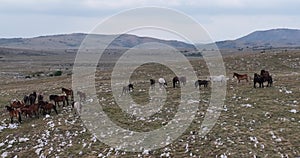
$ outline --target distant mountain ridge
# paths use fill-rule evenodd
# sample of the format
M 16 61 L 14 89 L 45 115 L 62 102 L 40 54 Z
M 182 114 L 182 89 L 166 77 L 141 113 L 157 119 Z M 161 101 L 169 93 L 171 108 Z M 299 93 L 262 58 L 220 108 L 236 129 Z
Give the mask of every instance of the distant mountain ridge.
M 43 36 L 31 38 L 20 38 L 0 39 L 0 47 L 11 48 L 25 49 L 40 50 L 73 49 L 78 49 L 85 38 L 88 34 L 78 33 L 71 34 L 65 34 L 57 35 Z M 110 44 L 110 48 L 131 48 L 139 45 L 145 43 L 154 42 L 168 45 L 175 48 L 181 49 L 192 49 L 196 48 L 193 45 L 179 41 L 173 40 L 165 40 L 149 37 L 141 37 L 134 35 L 127 34 L 117 35 L 107 35 L 89 34 L 90 39 L 92 38 L 95 45 L 106 45 L 110 40 L 114 39 L 114 41 Z
M 249 48 L 254 48 L 261 49 L 268 48 L 289 47 L 300 47 L 300 30 L 296 29 L 270 29 L 272 30 L 256 31 L 238 39 L 234 40 L 221 41 L 217 42 L 216 43 L 220 50 L 221 49 L 227 49 L 244 48 L 248 47 Z
M 233 50 L 246 48 L 253 49 L 262 49 L 284 47 L 300 47 L 300 30 L 296 29 L 270 29 L 272 30 L 256 31 L 238 39 L 234 40 L 219 41 L 215 43 L 219 48 L 220 50 L 225 49 L 233 49 Z M 0 48 L 25 49 L 25 50 L 44 51 L 67 50 L 71 49 L 76 50 L 80 47 L 82 42 L 88 34 L 80 33 L 75 33 L 71 34 L 67 34 L 55 35 L 43 36 L 31 38 L 10 38 L 6 39 L 4 38 L 0 39 Z M 153 42 L 169 45 L 170 46 L 176 48 L 185 52 L 190 50 L 194 50 L 195 47 L 191 44 L 175 40 L 166 40 L 149 37 L 142 37 L 134 35 L 129 34 L 117 35 L 107 35 L 89 34 L 95 43 L 93 43 L 90 45 L 106 44 L 112 39 L 116 39 L 110 44 L 110 48 L 120 49 L 125 48 L 131 48 L 139 45 L 144 43 Z M 212 44 L 202 44 L 203 48 Z

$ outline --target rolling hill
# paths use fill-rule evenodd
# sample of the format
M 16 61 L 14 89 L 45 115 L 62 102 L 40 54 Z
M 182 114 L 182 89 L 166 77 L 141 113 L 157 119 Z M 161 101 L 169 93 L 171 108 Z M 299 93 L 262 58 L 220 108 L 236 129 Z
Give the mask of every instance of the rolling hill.
M 245 36 L 237 39 L 235 40 L 231 40 L 215 42 L 220 49 L 235 49 L 242 48 L 263 49 L 271 48 L 288 47 L 300 47 L 300 30 L 294 29 L 270 29 L 272 30 L 256 31 Z
M 65 34 L 59 35 L 43 36 L 32 38 L 18 38 L 4 39 L 0 39 L 0 47 L 7 48 L 23 49 L 38 50 L 58 50 L 77 49 L 80 47 L 81 43 L 85 38 L 89 34 L 77 33 L 72 34 Z M 179 41 L 173 40 L 165 40 L 148 37 L 141 37 L 134 35 L 126 34 L 120 35 L 104 35 L 93 34 L 89 35 L 94 43 L 89 44 L 92 45 L 106 45 L 110 40 L 114 39 L 114 41 L 110 44 L 110 48 L 116 49 L 129 48 L 145 43 L 151 42 L 155 42 L 165 44 L 178 49 L 194 49 L 193 45 Z
M 81 43 L 85 38 L 89 34 L 77 33 L 72 34 L 67 34 L 55 35 L 43 36 L 31 38 L 20 38 L 0 39 L 0 54 L 9 52 L 26 53 L 30 53 L 34 52 L 36 55 L 39 52 L 43 53 L 54 52 L 58 53 L 63 52 L 69 52 L 74 53 L 80 47 Z M 246 48 L 254 50 L 276 48 L 291 48 L 300 47 L 300 30 L 294 29 L 271 29 L 273 30 L 256 31 L 238 39 L 234 40 L 219 41 L 215 43 L 219 48 L 221 50 L 231 49 L 232 50 L 240 50 Z M 116 49 L 126 49 L 134 47 L 144 43 L 153 42 L 165 44 L 183 51 L 184 52 L 193 51 L 195 47 L 191 44 L 179 41 L 173 40 L 166 40 L 149 37 L 141 37 L 134 35 L 126 34 L 120 35 L 105 35 L 91 34 L 90 36 L 93 40 L 92 46 L 99 45 L 106 45 L 111 39 L 115 40 L 110 44 L 109 48 Z M 199 44 L 204 48 L 211 48 L 211 44 Z

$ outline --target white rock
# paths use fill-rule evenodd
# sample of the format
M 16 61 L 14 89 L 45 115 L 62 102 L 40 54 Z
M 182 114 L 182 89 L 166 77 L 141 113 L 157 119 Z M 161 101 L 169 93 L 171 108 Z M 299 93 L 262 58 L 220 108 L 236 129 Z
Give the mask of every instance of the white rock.
M 297 110 L 295 109 L 291 109 L 290 112 L 293 113 L 297 113 Z

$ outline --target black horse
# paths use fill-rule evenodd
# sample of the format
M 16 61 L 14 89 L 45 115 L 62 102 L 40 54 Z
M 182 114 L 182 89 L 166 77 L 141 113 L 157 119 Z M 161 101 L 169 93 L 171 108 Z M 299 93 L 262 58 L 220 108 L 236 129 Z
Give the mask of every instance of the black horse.
M 38 103 L 44 102 L 43 101 L 44 96 L 41 94 L 39 94 L 38 97 Z
M 256 73 L 254 75 L 254 81 L 253 79 L 254 83 L 254 88 L 256 88 L 256 83 L 259 83 L 259 88 L 262 88 L 263 86 L 263 84 L 264 80 L 262 76 Z
M 29 105 L 30 104 L 29 97 L 30 96 L 26 95 L 23 97 L 23 101 L 25 105 Z
M 205 86 L 203 87 L 207 87 L 209 83 L 209 81 L 207 80 L 197 80 L 195 83 L 195 88 L 198 88 L 198 85 L 200 89 L 201 85 Z
M 265 75 L 265 76 L 257 74 L 256 72 L 254 75 L 254 81 L 253 79 L 254 83 L 254 88 L 256 88 L 256 83 L 259 83 L 259 88 L 263 88 L 264 86 L 264 84 L 262 83 L 267 82 L 268 82 L 267 87 L 271 87 L 273 82 L 272 76 L 270 75 Z
M 155 80 L 154 79 L 150 79 L 150 85 L 151 89 L 155 89 Z
M 179 86 L 180 86 L 180 81 L 178 77 L 176 76 L 175 76 L 172 81 L 173 83 L 173 88 L 177 87 L 176 86 L 176 85 Z
M 36 92 L 34 92 L 29 95 L 29 99 L 30 105 L 33 105 L 35 103 L 37 96 Z

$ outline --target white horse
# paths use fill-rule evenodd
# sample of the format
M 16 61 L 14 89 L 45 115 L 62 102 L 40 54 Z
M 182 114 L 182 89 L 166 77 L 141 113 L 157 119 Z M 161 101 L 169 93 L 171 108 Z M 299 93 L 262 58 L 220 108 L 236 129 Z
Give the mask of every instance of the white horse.
M 164 78 L 159 78 L 158 80 L 160 88 L 164 87 L 162 86 L 166 87 L 167 85 L 167 83 Z
M 230 78 L 226 78 L 224 75 L 220 75 L 218 76 L 210 76 L 210 80 L 214 82 L 224 82 L 228 80 Z
M 75 114 L 79 114 L 80 116 L 82 108 L 82 104 L 79 102 L 77 101 L 73 103 L 75 105 L 73 105 L 75 112 Z

